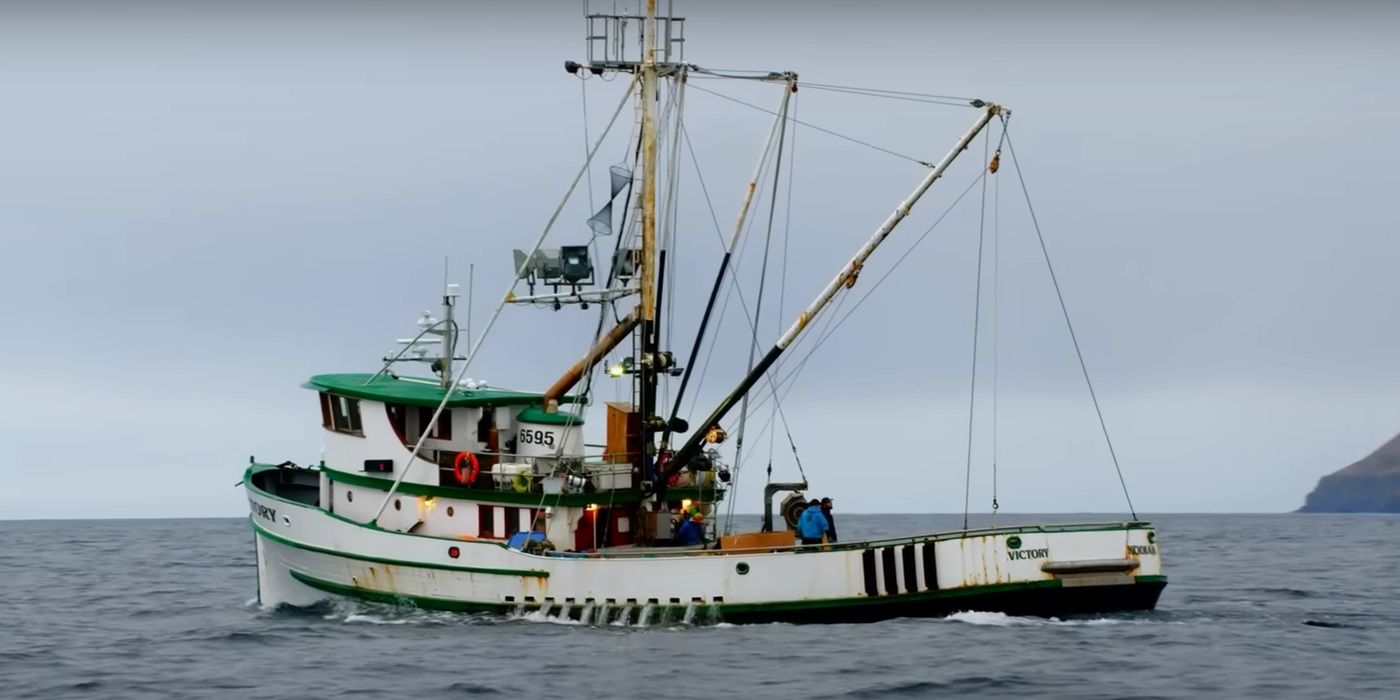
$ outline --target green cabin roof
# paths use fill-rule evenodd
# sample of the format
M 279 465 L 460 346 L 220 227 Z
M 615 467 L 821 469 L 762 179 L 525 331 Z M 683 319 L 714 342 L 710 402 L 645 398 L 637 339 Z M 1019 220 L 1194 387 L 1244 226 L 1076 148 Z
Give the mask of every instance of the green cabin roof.
M 553 413 L 548 413 L 538 406 L 532 406 L 521 411 L 518 415 L 518 420 L 523 423 L 543 425 L 582 425 L 584 421 L 582 417 L 572 413 L 561 411 Z
M 385 375 L 375 376 L 371 374 L 358 373 L 354 374 L 329 374 L 312 376 L 302 387 L 349 397 L 387 403 L 435 407 L 443 401 L 444 390 L 437 384 L 422 380 L 406 379 Z M 453 408 L 468 407 L 524 405 L 537 404 L 543 401 L 543 394 L 490 388 L 470 390 L 459 388 L 452 391 L 447 406 Z M 560 403 L 575 403 L 578 397 L 566 396 L 560 398 Z

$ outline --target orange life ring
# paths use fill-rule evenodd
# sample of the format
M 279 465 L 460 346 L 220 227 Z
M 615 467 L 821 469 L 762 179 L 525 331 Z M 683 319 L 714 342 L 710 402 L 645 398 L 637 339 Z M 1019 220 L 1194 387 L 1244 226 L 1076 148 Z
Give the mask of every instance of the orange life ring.
M 478 477 L 479 471 L 479 465 L 478 460 L 474 454 L 470 452 L 463 451 L 458 453 L 455 458 L 453 468 L 455 477 L 459 484 L 467 486 L 472 486 Z M 462 467 L 464 461 L 468 462 L 470 466 L 470 471 L 464 474 Z

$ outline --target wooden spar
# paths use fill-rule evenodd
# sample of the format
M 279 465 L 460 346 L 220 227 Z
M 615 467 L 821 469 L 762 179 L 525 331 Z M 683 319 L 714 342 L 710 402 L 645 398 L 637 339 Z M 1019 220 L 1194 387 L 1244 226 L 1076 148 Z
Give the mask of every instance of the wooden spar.
M 942 176 L 957 157 L 995 116 L 1003 112 L 998 105 L 988 104 L 975 122 L 954 146 L 885 221 L 795 321 L 777 342 L 739 384 L 714 410 L 703 422 L 696 425 L 692 434 L 660 473 L 656 481 L 658 490 L 664 490 L 667 478 L 688 464 L 699 452 L 709 429 L 720 421 L 764 375 L 788 346 L 792 343 L 843 287 L 853 286 L 863 264 L 901 221 L 907 217 L 916 202 Z
M 654 454 L 653 421 L 657 383 L 657 371 L 652 360 L 658 356 L 658 349 L 654 344 L 657 307 L 655 285 L 658 261 L 656 257 L 656 214 L 655 210 L 657 130 L 655 108 L 658 72 L 655 60 L 657 23 L 656 18 L 656 0 L 647 0 L 643 31 L 643 53 L 640 74 L 642 181 L 641 220 L 640 320 L 636 362 L 636 391 L 642 423 L 643 452 L 641 459 L 644 474 L 651 472 Z
M 657 91 L 657 70 L 654 58 L 655 51 L 656 15 L 655 0 L 647 0 L 647 8 L 644 23 L 644 48 L 640 77 L 640 92 L 642 127 L 641 135 L 643 163 L 642 167 L 641 230 L 641 273 L 640 277 L 642 320 L 647 322 L 654 321 L 655 237 L 655 187 L 656 129 L 654 107 Z
M 595 343 L 586 354 L 575 363 L 546 390 L 543 397 L 543 405 L 546 410 L 552 410 L 557 407 L 557 401 L 576 384 L 582 377 L 589 370 L 633 331 L 640 320 L 638 310 L 634 309 L 631 313 Z

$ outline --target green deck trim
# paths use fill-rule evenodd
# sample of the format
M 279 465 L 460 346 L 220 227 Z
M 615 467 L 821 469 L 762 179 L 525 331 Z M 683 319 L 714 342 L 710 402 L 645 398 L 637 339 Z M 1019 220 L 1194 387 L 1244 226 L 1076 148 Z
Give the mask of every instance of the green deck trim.
M 1104 523 L 1013 526 L 927 534 L 890 539 L 848 542 L 818 546 L 793 546 L 791 552 L 815 554 L 825 551 L 860 550 L 871 548 L 934 542 L 957 539 L 968 536 L 1039 533 L 1152 529 L 1150 523 L 1141 520 L 1119 523 Z M 563 501 L 548 499 L 541 505 L 539 494 L 516 494 L 512 492 L 482 491 L 401 483 L 398 492 L 413 495 L 438 496 L 497 503 L 523 503 L 536 506 L 578 506 L 592 503 L 607 504 L 606 493 L 562 495 Z M 258 488 L 251 479 L 252 474 L 279 469 L 275 465 L 252 462 L 244 472 L 244 484 L 264 497 L 314 511 L 356 526 L 398 535 L 480 546 L 506 547 L 504 542 L 486 541 L 465 542 L 451 538 L 382 529 L 375 524 L 353 520 L 330 511 L 275 495 Z M 759 552 L 748 550 L 731 553 L 721 550 L 687 550 L 675 552 L 619 553 L 599 552 L 596 556 L 603 559 L 654 558 L 689 556 L 751 556 Z M 333 470 L 327 467 L 320 467 L 334 482 L 370 487 L 387 492 L 392 480 Z M 610 502 L 616 504 L 636 503 L 639 499 L 640 491 L 619 491 Z M 697 500 L 698 489 L 681 490 L 682 496 Z M 1166 577 L 1138 576 L 1141 582 L 1166 581 Z M 724 491 L 711 495 L 718 502 Z M 789 550 L 781 548 L 770 548 L 780 552 Z M 677 494 L 676 488 L 667 493 Z
M 559 412 L 549 413 L 537 406 L 532 406 L 521 411 L 517 417 L 518 422 L 541 425 L 583 425 L 584 419 L 580 416 L 567 412 Z
M 458 538 L 400 531 L 380 527 L 374 522 L 359 521 L 322 508 L 276 495 L 259 488 L 251 478 L 253 474 L 268 471 L 274 471 L 278 469 L 276 465 L 254 463 L 249 466 L 244 475 L 244 484 L 262 497 L 288 504 L 304 511 L 309 511 L 362 528 L 402 536 L 433 540 L 466 547 L 494 547 L 502 549 L 510 549 L 506 542 L 493 540 L 462 540 Z
M 290 539 L 269 530 L 250 517 L 250 521 L 258 534 L 281 544 L 298 549 L 355 560 L 390 565 L 502 576 L 533 578 L 549 578 L 550 572 L 541 570 L 510 569 L 467 566 L 403 560 L 357 554 L 316 546 Z
M 328 581 L 294 570 L 289 570 L 290 577 L 304 584 L 329 593 L 387 604 L 410 604 L 418 608 L 459 612 L 506 612 L 512 608 L 511 604 L 468 601 L 460 601 L 438 598 L 391 593 L 353 586 L 348 586 Z
M 356 373 L 352 374 L 328 374 L 312 376 L 302 387 L 358 399 L 417 406 L 436 407 L 442 402 L 445 392 L 438 384 L 416 381 L 383 375 L 376 377 L 372 374 Z M 491 388 L 471 390 L 456 388 L 447 403 L 448 408 L 492 406 L 509 406 L 539 404 L 543 401 L 544 394 Z M 576 403 L 580 399 L 574 395 L 559 398 L 559 403 Z
M 636 504 L 642 500 L 642 492 L 638 489 L 619 490 L 614 492 L 577 493 L 550 495 L 532 492 L 528 493 L 420 484 L 403 481 L 395 491 L 404 494 L 451 498 L 499 504 L 525 505 L 537 507 L 559 506 L 580 507 L 595 504 L 600 506 Z M 391 479 L 370 476 L 321 467 L 323 471 L 335 482 L 387 491 L 392 483 Z M 687 487 L 667 490 L 671 500 L 689 499 L 716 502 L 722 500 L 723 490 L 714 488 Z

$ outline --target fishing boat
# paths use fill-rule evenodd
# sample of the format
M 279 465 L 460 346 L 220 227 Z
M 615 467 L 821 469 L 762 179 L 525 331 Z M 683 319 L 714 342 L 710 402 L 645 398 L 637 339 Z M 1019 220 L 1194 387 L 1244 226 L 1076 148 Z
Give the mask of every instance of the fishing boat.
M 748 370 L 707 414 L 682 416 L 682 400 L 697 368 L 720 292 L 734 271 L 731 258 L 748 224 L 759 181 L 774 183 L 795 121 L 789 107 L 800 85 L 796 72 L 722 72 L 684 61 L 684 18 L 657 15 L 655 0 L 633 13 L 586 13 L 587 59 L 564 63 L 572 76 L 625 78 L 624 94 L 533 246 L 514 251 L 514 280 L 478 335 L 461 329 L 459 286 L 445 285 L 439 318 L 424 312 L 417 334 L 363 373 L 316 375 L 304 384 L 317 398 L 324 435 L 322 458 L 316 464 L 251 460 L 243 476 L 256 548 L 259 599 L 264 606 L 309 606 L 339 597 L 444 610 L 530 615 L 600 624 L 696 624 L 704 622 L 857 622 L 944 615 L 969 610 L 1048 616 L 1153 609 L 1166 583 L 1154 527 L 1133 515 L 1112 522 L 974 527 L 862 541 L 798 538 L 794 529 L 808 505 L 808 479 L 764 484 L 761 521 L 745 532 L 718 508 L 736 484 L 749 400 L 781 401 L 774 370 L 835 300 L 857 288 L 862 267 L 916 205 L 978 137 L 1001 133 L 993 156 L 980 167 L 984 179 L 998 171 L 1010 111 L 984 99 L 958 102 L 976 116 L 941 159 L 923 162 L 923 177 L 764 353 L 748 342 L 731 349 L 749 355 Z M 694 76 L 762 82 L 776 89 L 772 124 L 743 197 L 694 336 L 663 337 L 668 242 L 676 233 L 674 170 L 686 136 L 681 124 L 688 81 Z M 579 341 L 580 357 L 542 391 L 507 390 L 466 375 L 503 310 L 524 307 L 591 309 L 599 315 L 595 334 Z M 624 112 L 636 117 L 627 138 L 629 161 L 607 167 L 607 199 L 587 223 L 587 244 L 544 247 L 571 196 L 597 166 L 595 155 Z M 590 408 L 603 414 L 605 443 L 587 444 L 583 429 Z M 625 383 L 629 400 L 595 402 L 602 382 Z M 612 242 L 612 256 L 597 254 L 599 241 Z

